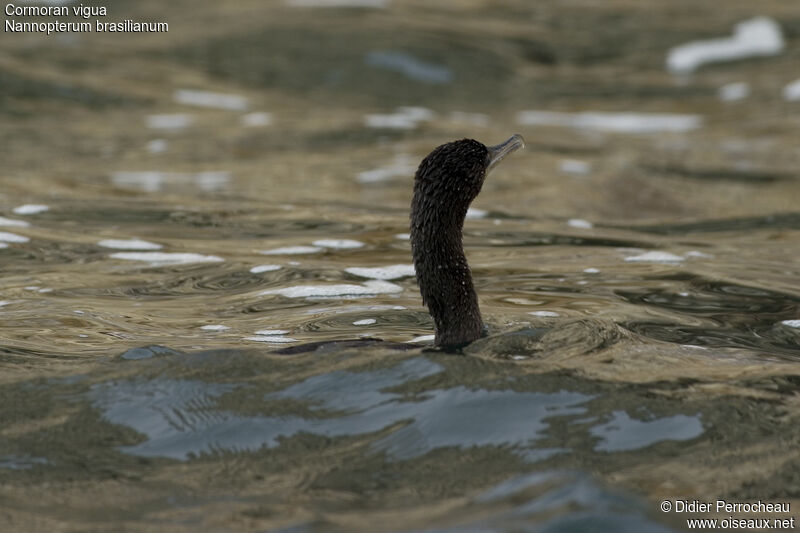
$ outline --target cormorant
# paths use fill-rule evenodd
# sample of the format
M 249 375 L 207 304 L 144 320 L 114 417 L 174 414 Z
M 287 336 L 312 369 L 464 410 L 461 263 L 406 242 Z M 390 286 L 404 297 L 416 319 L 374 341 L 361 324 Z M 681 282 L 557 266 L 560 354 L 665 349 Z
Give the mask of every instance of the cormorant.
M 503 143 L 489 147 L 473 139 L 464 139 L 447 143 L 436 148 L 424 158 L 416 171 L 410 217 L 411 244 L 416 275 L 423 301 L 427 306 L 435 324 L 435 345 L 444 348 L 457 348 L 465 346 L 484 335 L 484 328 L 470 271 L 462 246 L 462 228 L 469 205 L 479 193 L 488 172 L 507 155 L 525 145 L 522 136 L 515 134 Z
M 503 143 L 489 147 L 475 140 L 463 139 L 439 146 L 423 159 L 415 175 L 414 193 L 411 208 L 411 244 L 417 279 L 424 302 L 433 318 L 435 326 L 435 347 L 457 350 L 483 336 L 484 328 L 469 267 L 464 254 L 462 242 L 462 227 L 469 205 L 478 194 L 489 171 L 507 155 L 525 145 L 521 135 L 515 134 Z M 273 352 L 285 355 L 363 346 L 379 343 L 383 346 L 403 350 L 414 349 L 415 345 L 390 343 L 377 339 L 354 339 L 337 341 L 321 341 L 289 347 Z

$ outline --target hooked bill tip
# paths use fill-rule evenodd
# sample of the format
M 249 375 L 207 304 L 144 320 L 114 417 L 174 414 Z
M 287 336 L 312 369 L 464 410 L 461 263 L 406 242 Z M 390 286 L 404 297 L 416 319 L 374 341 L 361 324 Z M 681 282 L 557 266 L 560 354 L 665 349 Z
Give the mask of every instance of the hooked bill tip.
M 506 141 L 505 142 L 507 143 L 512 142 L 518 144 L 515 148 L 525 148 L 525 141 L 522 135 L 520 134 L 514 134 Z
M 524 148 L 525 144 L 524 138 L 519 134 L 514 134 L 507 140 L 497 145 L 489 147 L 490 157 L 489 166 L 487 170 L 492 168 L 504 158 L 504 157 L 520 148 Z

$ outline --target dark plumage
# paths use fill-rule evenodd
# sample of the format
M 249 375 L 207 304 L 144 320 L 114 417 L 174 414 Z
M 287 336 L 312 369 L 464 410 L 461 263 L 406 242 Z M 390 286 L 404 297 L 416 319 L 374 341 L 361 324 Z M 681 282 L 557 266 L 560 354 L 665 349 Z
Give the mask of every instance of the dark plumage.
M 521 136 L 516 135 L 493 148 L 471 139 L 464 139 L 439 146 L 423 159 L 415 175 L 414 195 L 411 206 L 411 244 L 416 274 L 423 300 L 434 320 L 437 346 L 452 348 L 461 347 L 481 337 L 484 329 L 470 270 L 463 250 L 462 239 L 463 224 L 469 205 L 479 193 L 487 173 L 504 157 L 525 144 Z

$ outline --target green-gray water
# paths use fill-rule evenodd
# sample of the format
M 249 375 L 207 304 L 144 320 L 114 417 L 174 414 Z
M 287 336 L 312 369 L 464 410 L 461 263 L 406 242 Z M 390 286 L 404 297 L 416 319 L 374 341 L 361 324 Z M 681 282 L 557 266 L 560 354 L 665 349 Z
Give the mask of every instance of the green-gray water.
M 663 531 L 686 528 L 685 516 L 658 511 L 661 499 L 790 502 L 799 505 L 800 261 L 800 106 L 787 89 L 800 75 L 800 15 L 793 1 L 700 3 L 699 2 L 373 2 L 373 7 L 309 7 L 306 2 L 112 2 L 105 21 L 167 21 L 169 33 L 0 34 L 0 185 L 0 530 L 25 531 Z M 403 343 L 433 332 L 409 265 L 408 212 L 415 165 L 437 144 L 468 136 L 493 145 L 519 131 L 528 144 L 492 171 L 465 226 L 465 246 L 490 334 L 460 356 L 386 346 L 324 346 L 315 352 L 281 356 L 273 351 L 307 342 L 373 337 Z M 668 50 L 687 42 L 723 37 L 756 15 L 772 17 L 786 42 L 778 54 L 702 66 L 690 74 L 667 71 Z

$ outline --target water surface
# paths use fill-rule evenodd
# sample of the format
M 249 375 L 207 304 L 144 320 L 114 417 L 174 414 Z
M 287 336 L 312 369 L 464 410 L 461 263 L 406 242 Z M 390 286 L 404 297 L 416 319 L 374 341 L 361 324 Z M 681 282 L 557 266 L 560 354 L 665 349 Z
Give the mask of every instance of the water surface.
M 772 1 L 757 8 L 781 30 L 784 46 L 774 54 L 693 66 L 693 72 L 672 73 L 665 64 L 671 49 L 735 34 L 734 25 L 753 16 L 751 5 L 718 10 L 686 1 L 655 6 L 512 2 L 496 5 L 297 1 L 265 4 L 114 4 L 114 18 L 169 20 L 169 34 L 1 35 L 6 56 L 0 60 L 0 134 L 4 158 L 0 194 L 0 523 L 8 531 L 672 531 L 685 528 L 684 517 L 659 512 L 662 498 L 797 501 L 800 358 L 800 201 L 797 104 L 791 91 L 800 54 L 796 5 Z M 433 325 L 416 291 L 408 240 L 408 209 L 415 166 L 434 146 L 467 136 L 493 145 L 518 131 L 529 145 L 492 172 L 466 221 L 464 241 L 490 335 L 456 355 L 426 351 Z M 407 345 L 406 351 L 375 343 L 323 344 L 340 339 L 379 339 Z

